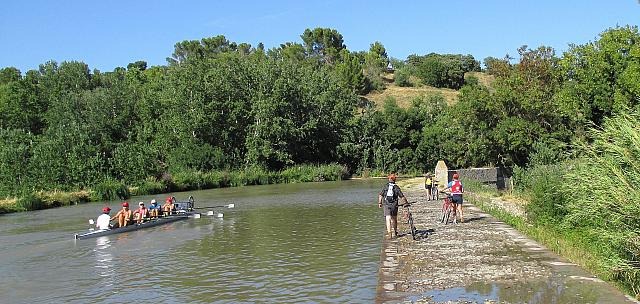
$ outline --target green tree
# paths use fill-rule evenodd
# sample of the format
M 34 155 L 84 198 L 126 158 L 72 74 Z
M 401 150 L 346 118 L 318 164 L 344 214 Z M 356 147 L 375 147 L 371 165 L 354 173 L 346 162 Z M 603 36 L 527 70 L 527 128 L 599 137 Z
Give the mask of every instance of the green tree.
M 332 64 L 337 60 L 341 50 L 345 48 L 343 37 L 337 30 L 328 28 L 314 28 L 313 30 L 309 29 L 305 30 L 301 37 L 304 43 L 308 57 L 317 58 L 322 62 Z
M 344 85 L 346 87 L 350 88 L 354 93 L 362 95 L 369 93 L 367 80 L 362 72 L 362 68 L 357 57 L 350 54 L 348 50 L 344 49 L 341 53 L 342 62 L 336 63 L 335 70 L 339 78 Z
M 637 43 L 640 39 L 637 27 L 626 26 L 613 28 L 602 33 L 599 40 L 584 45 L 572 46 L 559 63 L 559 71 L 562 78 L 562 88 L 556 97 L 565 112 L 574 114 L 581 124 L 590 123 L 600 125 L 603 119 L 615 113 L 624 112 L 638 104 L 640 99 L 640 86 L 638 80 L 640 64 L 640 48 Z

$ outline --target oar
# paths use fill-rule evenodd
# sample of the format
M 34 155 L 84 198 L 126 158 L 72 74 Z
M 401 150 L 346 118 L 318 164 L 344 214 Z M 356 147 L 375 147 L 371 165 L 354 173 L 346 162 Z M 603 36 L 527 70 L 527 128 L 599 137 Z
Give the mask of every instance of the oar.
M 226 205 L 212 206 L 200 207 L 196 207 L 193 209 L 203 209 L 220 208 L 234 208 L 235 206 L 235 204 L 230 204 Z

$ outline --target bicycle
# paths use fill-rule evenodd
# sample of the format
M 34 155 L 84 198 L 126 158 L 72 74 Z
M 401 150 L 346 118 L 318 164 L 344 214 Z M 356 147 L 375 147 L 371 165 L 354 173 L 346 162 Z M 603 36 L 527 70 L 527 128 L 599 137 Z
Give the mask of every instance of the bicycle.
M 453 224 L 457 224 L 456 208 L 455 205 L 453 201 L 453 197 L 449 194 L 447 194 L 443 201 L 442 209 L 441 214 L 441 218 L 440 222 L 445 224 L 446 226 L 449 222 L 450 217 L 453 213 Z
M 415 226 L 414 227 L 414 222 L 412 214 L 410 210 L 410 206 L 416 202 L 412 202 L 402 205 L 403 207 L 407 208 L 407 221 L 410 227 L 410 229 L 413 241 L 414 240 L 416 240 L 417 230 Z

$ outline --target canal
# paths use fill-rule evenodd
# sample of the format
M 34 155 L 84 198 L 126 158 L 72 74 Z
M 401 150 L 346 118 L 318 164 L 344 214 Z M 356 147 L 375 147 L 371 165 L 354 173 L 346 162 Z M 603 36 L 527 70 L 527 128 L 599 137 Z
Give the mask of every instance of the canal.
M 119 303 L 130 302 L 179 303 L 228 303 L 373 302 L 375 297 L 384 221 L 376 203 L 376 192 L 384 181 L 353 180 L 347 181 L 242 187 L 137 197 L 128 200 L 135 206 L 139 200 L 148 203 L 153 198 L 162 201 L 167 195 L 175 195 L 178 200 L 185 200 L 191 194 L 200 206 L 235 203 L 236 209 L 224 209 L 224 218 L 202 217 L 133 232 L 85 240 L 73 240 L 73 234 L 88 229 L 88 219 L 97 217 L 105 204 L 118 211 L 119 202 L 104 202 L 0 216 L 0 293 L 3 303 Z

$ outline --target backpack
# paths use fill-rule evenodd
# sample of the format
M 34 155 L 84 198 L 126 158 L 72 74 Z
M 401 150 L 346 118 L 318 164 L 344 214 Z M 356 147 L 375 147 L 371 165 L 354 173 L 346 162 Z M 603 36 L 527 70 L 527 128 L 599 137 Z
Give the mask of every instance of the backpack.
M 398 197 L 397 192 L 393 190 L 396 186 L 396 184 L 394 183 L 389 183 L 388 186 L 385 197 L 385 203 L 389 206 L 396 206 L 398 201 Z

